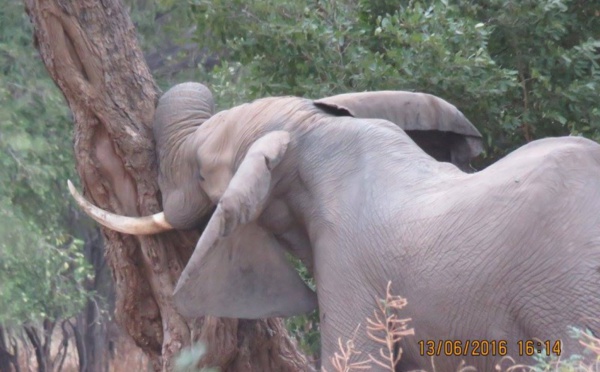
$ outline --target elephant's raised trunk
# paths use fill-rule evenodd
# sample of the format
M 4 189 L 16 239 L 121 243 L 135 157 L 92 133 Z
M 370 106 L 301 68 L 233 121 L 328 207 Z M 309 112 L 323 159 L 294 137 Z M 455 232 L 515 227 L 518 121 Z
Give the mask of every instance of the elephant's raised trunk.
M 69 179 L 68 181 L 68 187 L 71 194 L 84 212 L 93 219 L 104 226 L 119 232 L 136 235 L 147 235 L 159 233 L 175 229 L 172 225 L 167 222 L 163 212 L 155 214 L 151 216 L 139 217 L 134 217 L 122 216 L 111 213 L 97 207 L 85 199 L 78 192 Z

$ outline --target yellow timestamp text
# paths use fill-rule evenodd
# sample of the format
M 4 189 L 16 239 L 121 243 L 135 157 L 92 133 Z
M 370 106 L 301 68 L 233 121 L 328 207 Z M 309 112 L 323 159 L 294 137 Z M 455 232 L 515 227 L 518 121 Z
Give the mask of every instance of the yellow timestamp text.
M 505 340 L 468 340 L 464 341 L 458 340 L 420 340 L 418 342 L 421 356 L 505 356 L 508 352 L 508 342 Z
M 517 340 L 518 350 L 519 356 L 531 356 L 537 354 L 544 354 L 547 356 L 553 355 L 560 356 L 562 351 L 562 344 L 560 340 L 553 340 L 555 341 L 547 340 L 543 341 L 539 340 Z
M 509 344 L 507 340 L 467 340 L 463 341 L 459 340 L 418 340 L 420 356 L 504 356 L 508 355 L 508 348 Z M 519 340 L 517 343 L 517 352 L 519 356 L 531 356 L 537 354 L 553 355 L 560 356 L 562 351 L 562 345 L 560 340 L 553 341 L 549 340 L 542 341 L 536 340 Z

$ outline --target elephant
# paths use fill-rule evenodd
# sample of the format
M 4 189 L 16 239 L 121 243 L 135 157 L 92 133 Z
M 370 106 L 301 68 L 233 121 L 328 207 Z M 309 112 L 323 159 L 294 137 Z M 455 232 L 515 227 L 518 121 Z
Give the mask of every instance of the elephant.
M 339 340 L 353 339 L 355 347 L 366 355 L 378 355 L 380 346 L 363 331 L 389 280 L 394 293 L 408 299 L 400 317 L 409 318 L 415 335 L 404 337 L 397 346 L 403 350 L 397 370 L 428 370 L 453 371 L 463 362 L 481 371 L 489 371 L 507 355 L 524 364 L 534 361 L 523 353 L 525 341 L 560 343 L 562 355 L 582 352 L 578 341 L 569 337 L 569 326 L 599 332 L 600 296 L 600 144 L 582 137 L 558 137 L 533 140 L 481 171 L 468 173 L 453 163 L 436 159 L 407 134 L 421 120 L 420 128 L 453 133 L 430 145 L 444 147 L 442 157 L 461 162 L 481 150 L 480 134 L 464 122 L 462 127 L 452 122 L 463 116 L 455 107 L 437 97 L 391 91 L 353 93 L 316 100 L 291 96 L 263 98 L 213 114 L 214 106 L 210 91 L 200 83 L 186 83 L 172 87 L 159 99 L 154 122 L 164 212 L 141 218 L 115 215 L 102 210 L 85 200 L 69 182 L 70 190 L 82 209 L 102 225 L 129 234 L 149 234 L 174 229 L 197 229 L 205 214 L 211 216 L 172 294 L 180 314 L 191 319 L 207 315 L 250 319 L 290 316 L 320 309 L 322 365 L 330 371 Z M 504 345 L 477 357 L 472 347 L 460 355 L 444 354 L 445 348 L 438 349 L 433 357 L 424 354 L 423 343 L 448 343 Z M 305 284 L 288 260 L 287 253 L 300 259 L 315 279 L 316 293 Z M 404 104 L 420 100 L 423 106 Z

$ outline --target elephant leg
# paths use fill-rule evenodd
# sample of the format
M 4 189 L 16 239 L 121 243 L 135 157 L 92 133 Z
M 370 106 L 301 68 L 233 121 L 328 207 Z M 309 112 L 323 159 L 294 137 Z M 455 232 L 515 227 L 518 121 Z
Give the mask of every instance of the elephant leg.
M 355 350 L 361 351 L 361 354 L 353 357 L 351 361 L 356 362 L 360 360 L 368 360 L 368 352 L 373 351 L 364 349 L 367 343 L 366 328 L 365 329 L 366 320 L 354 314 L 349 314 L 342 309 L 320 308 L 321 351 L 323 370 L 333 371 L 332 361 L 336 353 L 341 355 L 342 351 L 340 348 L 346 349 L 349 341 L 352 341 Z
M 348 342 L 352 340 L 353 348 L 361 354 L 354 354 L 350 360 L 352 363 L 370 360 L 369 354 L 376 357 L 380 354 L 379 348 L 387 350 L 386 346 L 373 341 L 367 334 L 367 318 L 374 319 L 373 313 L 376 308 L 376 301 L 374 297 L 372 302 L 360 300 L 361 296 L 355 295 L 344 296 L 347 300 L 324 301 L 320 302 L 321 353 L 323 367 L 328 371 L 333 371 L 332 360 L 336 353 L 340 355 L 347 352 Z M 371 362 L 369 371 L 390 371 Z M 376 333 L 377 337 L 384 337 L 384 334 Z

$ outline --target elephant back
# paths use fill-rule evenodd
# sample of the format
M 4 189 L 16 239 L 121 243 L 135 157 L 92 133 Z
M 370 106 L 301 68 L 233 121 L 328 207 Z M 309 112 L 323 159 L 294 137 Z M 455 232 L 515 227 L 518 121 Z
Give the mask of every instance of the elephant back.
M 352 116 L 358 118 L 376 118 L 388 120 L 401 128 L 427 153 L 439 161 L 446 161 L 454 164 L 464 171 L 470 171 L 469 162 L 483 151 L 481 134 L 477 129 L 455 106 L 444 100 L 431 94 L 402 91 L 375 91 L 371 92 L 350 93 L 333 96 L 314 101 L 315 105 L 335 114 Z

